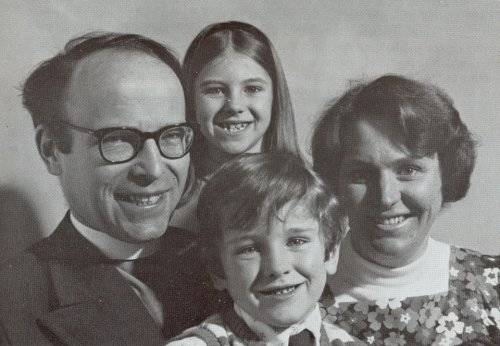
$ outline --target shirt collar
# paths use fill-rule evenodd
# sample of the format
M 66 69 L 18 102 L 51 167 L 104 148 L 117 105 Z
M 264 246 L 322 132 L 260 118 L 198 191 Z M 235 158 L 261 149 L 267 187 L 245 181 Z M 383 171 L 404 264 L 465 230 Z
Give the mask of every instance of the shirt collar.
M 289 336 L 300 333 L 302 330 L 307 329 L 314 335 L 315 341 L 315 345 L 319 346 L 319 343 L 321 335 L 321 329 L 322 321 L 318 303 L 314 308 L 306 317 L 303 321 L 293 325 L 280 332 L 276 332 L 273 328 L 260 321 L 253 318 L 236 304 L 234 304 L 234 309 L 237 315 L 241 317 L 250 329 L 265 341 L 268 345 L 288 345 Z
M 142 244 L 129 243 L 112 237 L 104 232 L 98 231 L 81 223 L 74 215 L 71 211 L 70 214 L 70 220 L 77 231 L 86 239 L 99 249 L 107 258 L 121 260 L 132 260 L 150 255 L 156 251 L 158 247 L 157 242 L 153 242 Z

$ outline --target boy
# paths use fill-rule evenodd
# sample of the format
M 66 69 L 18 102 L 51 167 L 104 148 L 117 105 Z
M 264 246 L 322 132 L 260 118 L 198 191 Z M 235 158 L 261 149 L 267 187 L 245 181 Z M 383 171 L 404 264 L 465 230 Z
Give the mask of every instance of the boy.
M 198 218 L 201 224 L 200 240 L 203 248 L 202 254 L 216 288 L 226 290 L 234 302 L 234 307 L 210 317 L 200 325 L 189 329 L 171 341 L 168 345 L 277 345 L 325 345 L 351 343 L 355 339 L 336 326 L 322 322 L 318 302 L 325 285 L 327 273 L 332 274 L 336 271 L 337 258 L 335 254 L 340 236 L 336 215 L 336 202 L 319 178 L 299 158 L 284 154 L 260 154 L 241 156 L 222 166 L 210 180 L 202 191 L 198 204 Z

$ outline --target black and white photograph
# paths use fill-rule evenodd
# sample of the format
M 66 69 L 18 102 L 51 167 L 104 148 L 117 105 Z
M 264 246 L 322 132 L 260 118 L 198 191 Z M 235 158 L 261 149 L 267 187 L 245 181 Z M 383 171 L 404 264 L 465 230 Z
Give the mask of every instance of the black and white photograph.
M 0 75 L 4 85 L 0 90 L 0 307 L 0 345 L 324 346 L 329 345 L 500 345 L 500 29 L 500 0 L 355 0 L 274 1 L 212 0 L 68 0 L 18 1 L 0 0 Z

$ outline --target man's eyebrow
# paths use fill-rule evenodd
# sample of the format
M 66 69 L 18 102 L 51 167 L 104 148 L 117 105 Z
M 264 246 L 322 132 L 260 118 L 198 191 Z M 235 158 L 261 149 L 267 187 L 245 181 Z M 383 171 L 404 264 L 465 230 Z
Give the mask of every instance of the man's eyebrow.
M 223 81 L 214 79 L 209 79 L 211 80 L 205 80 L 199 85 L 204 86 L 212 84 L 224 84 Z

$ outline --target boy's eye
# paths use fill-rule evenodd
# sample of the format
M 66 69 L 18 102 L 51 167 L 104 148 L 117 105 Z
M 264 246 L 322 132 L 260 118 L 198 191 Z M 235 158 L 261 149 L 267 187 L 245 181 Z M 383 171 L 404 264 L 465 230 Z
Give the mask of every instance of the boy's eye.
M 255 94 L 260 92 L 264 90 L 264 88 L 262 86 L 258 85 L 246 85 L 244 89 L 245 93 L 250 94 Z
M 411 179 L 413 178 L 421 172 L 421 170 L 419 167 L 412 165 L 404 165 L 406 166 L 399 167 L 397 173 L 402 179 Z
M 287 246 L 291 246 L 294 247 L 300 246 L 309 242 L 309 240 L 304 238 L 292 238 L 287 241 Z
M 348 181 L 355 184 L 363 184 L 367 182 L 369 180 L 370 174 L 367 170 L 361 169 L 354 169 L 349 171 L 345 174 L 346 176 Z

